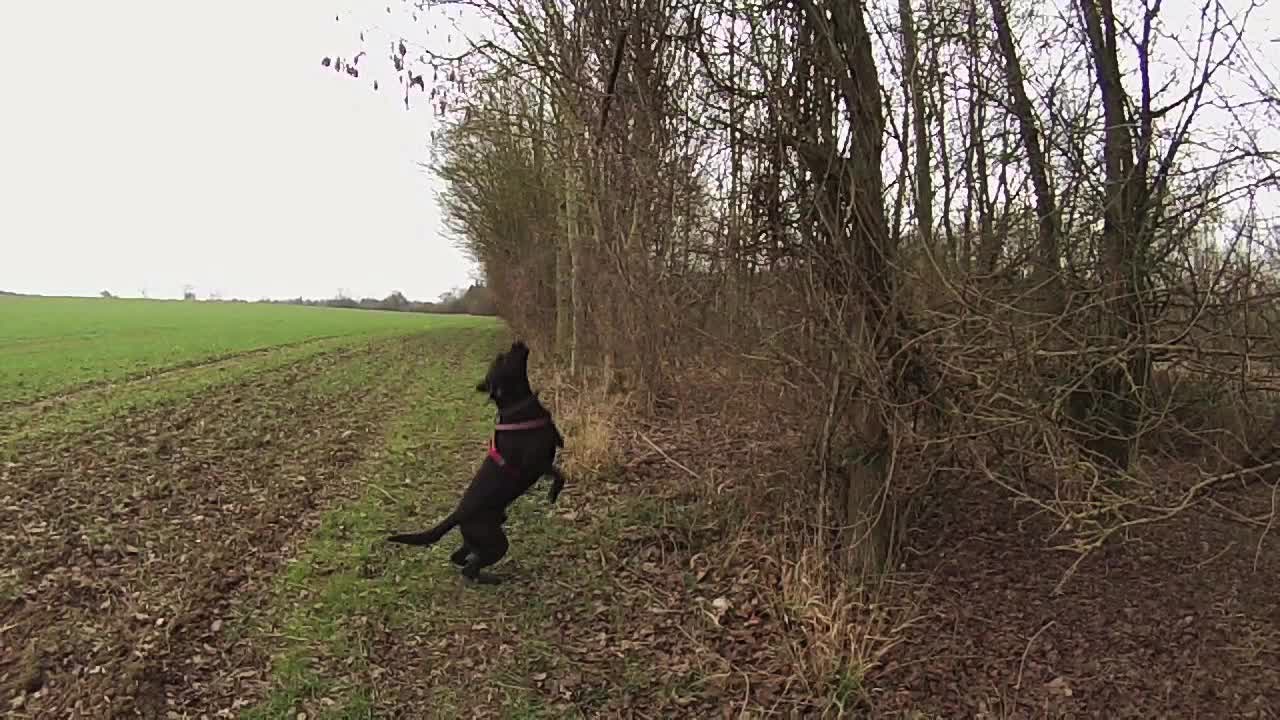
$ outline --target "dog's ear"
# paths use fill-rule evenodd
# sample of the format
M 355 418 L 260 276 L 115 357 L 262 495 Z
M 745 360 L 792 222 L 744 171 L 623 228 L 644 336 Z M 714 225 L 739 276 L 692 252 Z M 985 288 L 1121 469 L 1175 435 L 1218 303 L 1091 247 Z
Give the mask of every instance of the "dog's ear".
M 521 340 L 517 340 L 512 346 L 508 356 L 513 372 L 523 372 L 527 364 L 530 352 L 528 346 Z
M 504 361 L 504 353 L 497 353 L 484 377 L 476 386 L 477 392 L 491 392 L 493 389 L 493 380 L 495 373 L 502 365 Z

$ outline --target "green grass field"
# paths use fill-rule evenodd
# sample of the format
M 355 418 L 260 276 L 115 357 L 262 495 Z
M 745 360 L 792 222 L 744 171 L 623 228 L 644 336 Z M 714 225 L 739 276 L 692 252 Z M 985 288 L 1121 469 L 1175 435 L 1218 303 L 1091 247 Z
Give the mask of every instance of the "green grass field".
M 466 316 L 447 316 L 280 305 L 109 299 L 0 297 L 0 405 L 27 402 L 88 385 L 114 381 L 164 369 L 205 362 L 242 353 L 327 338 L 364 338 L 408 333 L 433 328 L 472 326 L 489 321 Z
M 247 697 L 275 703 L 293 688 L 294 675 L 275 676 L 269 656 L 280 648 L 259 626 L 279 611 L 271 607 L 273 579 L 298 576 L 287 568 L 294 552 L 311 558 L 308 535 L 326 511 L 336 511 L 389 479 L 354 477 L 384 466 L 390 433 L 416 435 L 418 448 L 432 433 L 456 445 L 483 421 L 490 412 L 472 388 L 504 331 L 496 319 L 270 305 L 23 297 L 0 299 L 0 499 L 0 667 L 0 706 L 26 717 L 63 717 L 94 706 L 108 716 L 172 714 L 171 707 L 246 709 Z M 161 676 L 195 681 L 162 688 L 155 684 Z M 441 406 L 433 388 L 445 390 L 455 401 Z M 419 457 L 439 460 L 444 444 Z M 258 627 L 237 619 L 246 608 Z M 326 530 L 315 547 L 330 547 Z
M 495 588 L 465 588 L 447 558 L 458 536 L 431 548 L 405 548 L 384 543 L 386 532 L 421 528 L 452 506 L 485 452 L 494 409 L 473 387 L 508 334 L 496 319 L 249 305 L 23 298 L 0 300 L 0 475 L 0 706 L 14 717 L 462 718 L 630 717 L 626 708 L 640 701 L 660 716 L 683 715 L 702 692 L 704 670 L 669 656 L 719 658 L 700 649 L 721 629 L 706 618 L 687 569 L 656 573 L 664 540 L 653 534 L 705 522 L 677 504 L 625 500 L 598 479 L 572 473 L 558 505 L 547 504 L 544 482 L 510 508 L 511 553 L 496 569 L 510 581 Z M 571 447 L 585 446 L 582 422 L 562 406 L 557 417 Z M 549 360 L 535 348 L 532 363 L 541 371 Z

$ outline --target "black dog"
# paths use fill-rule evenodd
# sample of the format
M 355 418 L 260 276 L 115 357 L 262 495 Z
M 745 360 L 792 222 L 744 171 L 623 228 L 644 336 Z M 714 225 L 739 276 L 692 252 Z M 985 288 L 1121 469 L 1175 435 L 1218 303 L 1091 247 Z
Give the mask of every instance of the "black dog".
M 498 420 L 488 454 L 453 512 L 429 531 L 416 533 L 391 535 L 387 541 L 411 545 L 428 546 L 440 541 L 455 526 L 459 527 L 463 540 L 462 546 L 451 555 L 451 562 L 462 567 L 462 574 L 467 580 L 495 585 L 501 580 L 480 571 L 503 558 L 510 547 L 502 526 L 507 519 L 505 509 L 546 474 L 554 479 L 547 499 L 554 504 L 564 486 L 564 478 L 553 464 L 557 449 L 565 444 L 548 411 L 531 389 L 527 373 L 529 349 L 522 341 L 516 341 L 506 353 L 499 353 L 475 390 L 487 393 L 498 409 Z

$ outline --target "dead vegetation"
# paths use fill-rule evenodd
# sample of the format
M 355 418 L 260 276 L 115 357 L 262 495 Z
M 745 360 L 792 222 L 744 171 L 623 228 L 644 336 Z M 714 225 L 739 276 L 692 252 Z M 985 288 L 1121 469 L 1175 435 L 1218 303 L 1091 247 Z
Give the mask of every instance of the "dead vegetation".
M 1253 21 L 1261 4 L 1208 2 L 1179 13 L 1160 3 L 1083 0 L 1060 6 L 985 1 L 795 4 L 486 0 L 457 5 L 497 27 L 494 39 L 444 51 L 400 42 L 392 58 L 408 92 L 434 64 L 433 108 L 449 122 L 437 142 L 446 213 L 463 246 L 483 265 L 500 311 L 516 331 L 559 354 L 569 384 L 630 396 L 624 419 L 581 416 L 585 470 L 604 465 L 588 458 L 611 441 L 660 464 L 721 514 L 724 535 L 707 556 L 733 557 L 740 536 L 805 670 L 789 675 L 817 697 L 841 698 L 854 677 L 860 701 L 878 700 L 866 677 L 889 689 L 921 675 L 959 677 L 956 656 L 992 672 L 971 688 L 906 688 L 910 700 L 990 715 L 1030 715 L 1025 688 L 1040 680 L 1035 712 L 1102 711 L 1070 697 L 1084 685 L 1133 712 L 1276 713 L 1280 684 L 1250 664 L 1275 648 L 1257 641 L 1248 662 L 1230 659 L 1245 637 L 1273 637 L 1278 619 L 1259 591 L 1277 579 L 1265 560 L 1274 517 L 1280 418 L 1275 142 L 1280 103 Z M 1183 618 L 1229 618 L 1196 648 L 1233 674 L 1197 674 L 1184 664 L 1156 662 L 1141 647 L 1187 648 L 1156 631 L 1182 621 L 1154 598 L 1173 594 L 1197 608 Z M 685 458 L 636 424 L 700 442 Z M 1108 645 L 1105 633 L 1122 625 L 1143 628 L 1127 652 Z M 957 627 L 956 655 L 931 655 L 927 641 Z M 1033 626 L 1040 608 L 1091 610 Z M 964 623 L 975 607 L 992 607 L 987 626 Z M 917 578 L 925 588 L 894 589 L 899 578 Z M 1253 546 L 1252 565 L 1230 554 Z M 1086 655 L 1065 657 L 1069 637 Z M 931 619 L 919 627 L 906 606 Z
M 1205 612 L 1274 581 L 1273 567 L 1213 561 L 1225 521 L 1247 533 L 1230 540 L 1264 557 L 1273 519 L 1265 502 L 1276 486 L 1277 364 L 1276 153 L 1263 129 L 1280 119 L 1280 98 L 1260 62 L 1252 3 L 1207 2 L 1181 15 L 1158 3 L 1081 0 L 1063 7 L 992 2 L 698 4 L 486 0 L 465 6 L 497 27 L 497 39 L 445 53 L 401 43 L 392 56 L 409 89 L 427 64 L 440 72 L 431 102 L 449 122 L 436 143 L 446 214 L 461 243 L 482 264 L 502 316 L 538 347 L 555 348 L 570 388 L 593 385 L 617 408 L 578 407 L 583 470 L 606 468 L 599 449 L 624 440 L 627 453 L 658 463 L 715 511 L 718 534 L 706 557 L 749 559 L 796 654 L 788 678 L 823 698 L 878 699 L 866 677 L 889 689 L 913 662 L 944 676 L 939 657 L 900 655 L 985 602 L 1014 618 L 1026 607 L 1117 607 L 1116 591 L 1154 644 L 1169 607 L 1136 602 L 1176 590 Z M 989 643 L 968 635 L 962 653 L 1002 652 L 1016 635 L 1019 661 L 973 687 L 912 696 L 990 714 L 1027 712 L 1017 695 L 1036 672 L 1052 675 L 1032 702 L 1048 714 L 1073 711 L 1065 689 L 1096 681 L 1149 712 L 1161 682 L 1191 682 L 1180 709 L 1274 713 L 1280 690 L 1271 677 L 1229 699 L 1203 691 L 1218 681 L 1131 654 L 1132 682 L 1104 676 L 1106 611 L 1032 628 L 992 617 Z M 1214 652 L 1277 627 L 1265 603 L 1240 601 L 1241 625 L 1221 625 Z M 1090 633 L 1091 662 L 1072 663 L 1036 643 L 1057 633 Z M 916 574 L 977 546 L 947 581 Z M 1139 564 L 1117 581 L 1104 570 L 1113 552 Z M 685 458 L 671 434 L 699 438 Z M 1249 668 L 1217 655 L 1213 661 L 1244 676 Z M 929 588 L 899 590 L 905 576 Z

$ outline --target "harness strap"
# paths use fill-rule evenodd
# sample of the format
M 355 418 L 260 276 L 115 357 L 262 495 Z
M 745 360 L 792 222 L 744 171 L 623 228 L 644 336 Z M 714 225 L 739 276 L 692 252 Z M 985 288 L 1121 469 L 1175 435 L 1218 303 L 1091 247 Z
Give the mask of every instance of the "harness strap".
M 496 432 L 501 431 L 513 431 L 534 429 L 544 427 L 550 424 L 551 419 L 548 415 L 533 420 L 511 423 L 500 423 L 495 425 L 488 452 L 488 456 L 495 464 L 517 474 L 519 469 L 508 463 L 498 450 L 496 446 Z
M 513 466 L 509 466 L 505 459 L 496 448 L 496 435 L 491 441 L 488 452 L 488 457 L 499 466 L 515 472 L 516 470 Z

